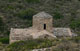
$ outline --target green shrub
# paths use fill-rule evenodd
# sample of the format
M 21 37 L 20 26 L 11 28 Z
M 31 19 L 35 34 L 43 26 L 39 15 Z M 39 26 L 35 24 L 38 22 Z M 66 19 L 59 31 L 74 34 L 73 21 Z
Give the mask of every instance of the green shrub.
M 80 36 L 80 32 L 76 32 L 78 36 Z
M 72 21 L 70 25 L 71 28 L 75 29 L 76 28 L 80 28 L 80 20 L 76 20 L 78 21 Z
M 29 3 L 39 3 L 41 1 L 39 0 L 24 0 L 27 1 Z
M 6 0 L 9 2 L 15 2 L 17 0 Z
M 9 44 L 9 38 L 7 37 L 3 38 L 0 38 L 0 42 L 4 43 L 5 44 Z
M 30 8 L 29 9 L 23 10 L 18 13 L 17 16 L 21 18 L 22 19 L 32 20 L 32 16 L 37 13 L 35 11 L 35 10 Z
M 19 12 L 18 12 L 16 16 L 20 18 L 21 19 L 26 20 L 25 24 L 27 24 L 27 27 L 32 26 L 32 18 L 34 14 L 35 16 L 36 12 L 34 9 L 28 8 L 30 9 L 22 10 Z
M 8 4 L 7 9 L 14 9 L 14 7 L 10 5 L 9 6 Z
M 4 24 L 2 18 L 0 16 L 0 31 L 3 31 L 4 29 Z
M 57 45 L 57 46 L 52 48 L 52 51 L 79 51 L 80 48 L 79 47 L 78 43 L 77 43 L 70 41 L 66 41 L 64 42 L 63 40 L 62 42 Z
M 32 22 L 33 21 L 29 20 L 27 22 L 26 20 L 27 27 L 28 27 L 32 26 Z
M 8 31 L 6 33 L 9 37 L 10 31 L 6 30 Z
M 4 46 L 0 41 L 0 51 L 3 51 L 4 47 Z
M 10 49 L 7 51 L 17 51 L 22 50 L 22 51 L 28 50 L 41 48 L 50 47 L 54 44 L 52 44 L 53 42 L 53 40 L 45 39 L 34 39 L 36 40 L 32 40 L 22 41 L 16 42 L 8 46 L 7 49 Z M 24 49 L 25 49 L 26 50 L 24 50 Z
M 80 36 L 75 36 L 77 37 L 71 37 L 73 38 L 69 37 L 65 40 L 69 41 L 72 41 L 73 43 L 73 41 L 77 43 L 80 43 Z M 63 43 L 63 40 L 62 41 Z
M 80 36 L 76 36 L 78 37 L 73 37 L 72 40 L 78 43 L 80 43 Z
M 64 17 L 63 15 L 57 12 L 53 14 L 55 15 L 53 16 L 55 20 L 56 19 L 60 19 Z

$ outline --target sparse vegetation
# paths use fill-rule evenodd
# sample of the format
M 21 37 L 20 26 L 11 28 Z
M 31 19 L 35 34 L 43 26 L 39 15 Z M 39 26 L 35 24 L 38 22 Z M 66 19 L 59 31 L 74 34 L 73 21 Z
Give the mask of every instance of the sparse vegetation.
M 36 14 L 36 11 L 34 9 L 28 8 L 30 9 L 22 10 L 16 15 L 22 19 L 32 20 L 32 16 Z
M 4 29 L 4 24 L 2 18 L 0 16 L 0 31 L 3 31 Z
M 71 40 L 77 43 L 80 43 L 80 36 L 78 36 L 71 39 Z
M 4 37 L 6 38 L 0 38 L 0 42 L 5 44 L 9 44 L 9 37 Z
M 16 51 L 22 50 L 23 51 L 27 49 L 28 49 L 32 48 L 30 49 L 39 48 L 47 47 L 50 46 L 48 47 L 52 46 L 52 42 L 53 42 L 53 46 L 57 46 L 56 47 L 52 49 L 55 51 L 76 51 L 80 50 L 80 49 L 77 48 L 80 47 L 79 43 L 80 43 L 80 17 L 79 19 L 80 15 L 77 16 L 77 14 L 80 14 L 78 10 L 80 10 L 80 2 L 76 2 L 69 0 L 0 0 L 0 43 L 1 41 L 0 45 L 0 49 L 1 49 L 5 48 L 3 46 L 3 44 L 8 44 L 9 42 L 9 36 L 8 38 L 10 31 L 9 33 L 11 27 L 12 28 L 16 28 L 14 27 L 19 28 L 24 28 L 24 27 L 26 28 L 32 25 L 32 16 L 36 14 L 36 12 L 40 12 L 43 11 L 47 12 L 52 15 L 54 15 L 53 18 L 54 24 L 52 24 L 56 26 L 54 27 L 70 27 L 75 31 L 73 32 L 77 32 L 79 36 L 77 37 L 71 38 L 67 40 L 71 42 L 70 43 L 68 42 L 64 42 L 64 40 L 59 40 L 51 41 L 49 40 L 45 41 L 45 40 L 43 41 L 42 39 L 38 41 L 39 40 L 32 40 L 29 42 L 23 41 L 14 43 L 10 45 L 9 45 L 7 49 L 9 50 Z M 4 36 L 7 35 L 7 37 Z M 80 0 L 77 0 L 79 1 L 80 1 Z M 77 20 L 78 18 L 79 20 Z M 57 1 L 59 2 L 56 2 Z M 57 11 L 59 12 L 56 12 Z M 4 17 L 1 17 L 2 16 Z M 76 44 L 78 45 L 75 45 Z
M 52 50 L 55 51 L 65 51 L 63 50 L 69 51 L 74 50 L 75 51 L 79 51 L 79 47 L 80 47 L 79 45 L 80 41 L 80 37 L 76 37 L 74 38 L 66 38 L 68 39 L 61 38 L 52 40 L 46 39 L 40 39 L 30 40 L 32 39 L 29 40 L 16 42 L 9 45 L 6 49 L 6 51 L 21 51 L 19 50 L 23 51 L 27 51 L 28 49 L 28 51 L 33 49 L 37 49 L 44 48 L 52 47 Z M 16 49 L 15 50 L 15 48 L 16 48 Z
M 34 40 L 30 40 L 24 41 L 16 42 L 12 44 L 7 47 L 8 51 L 19 51 L 19 50 L 23 51 L 28 50 L 41 48 L 50 47 L 54 45 L 53 41 L 54 43 L 55 41 L 47 39 L 36 39 Z M 17 45 L 17 46 L 16 47 L 16 45 Z M 15 48 L 16 48 L 16 49 L 15 50 Z
M 60 19 L 64 17 L 63 15 L 57 12 L 55 13 L 54 14 L 53 18 L 56 19 Z
M 39 3 L 41 1 L 39 0 L 25 0 L 26 2 L 31 3 Z
M 76 20 L 78 21 L 72 21 L 70 25 L 70 27 L 74 29 L 79 28 L 80 28 L 80 20 Z
M 79 45 L 76 43 L 69 41 L 65 41 L 67 42 L 62 42 L 55 47 L 54 46 L 53 51 L 79 51 L 80 49 L 79 50 Z
M 37 13 L 43 11 L 47 12 L 52 15 L 53 15 L 54 19 L 53 17 L 54 24 L 52 24 L 56 27 L 67 27 L 65 26 L 70 27 L 74 29 L 77 29 L 73 31 L 77 32 L 75 31 L 80 31 L 78 28 L 75 27 L 79 27 L 79 22 L 76 20 L 75 19 L 78 19 L 79 15 L 78 17 L 76 12 L 80 9 L 75 9 L 80 6 L 79 5 L 78 3 L 78 5 L 73 2 L 74 1 L 67 2 L 68 0 L 63 1 L 65 0 L 59 0 L 61 1 L 57 0 L 53 1 L 55 0 L 48 0 L 50 1 L 46 0 L 3 0 L 5 1 L 1 0 L 0 1 L 0 15 L 2 15 L 4 20 L 5 21 L 1 20 L 4 22 L 5 22 L 6 26 L 3 27 L 7 28 L 2 30 L 5 31 L 0 33 L 5 35 L 6 33 L 5 32 L 9 31 L 11 27 L 16 28 L 14 27 L 19 28 L 26 28 L 30 26 L 31 26 L 32 20 L 32 16 Z M 71 16 L 68 16 L 69 13 Z M 73 21 L 73 18 L 74 20 L 76 21 Z M 71 20 L 72 18 L 72 21 L 69 20 Z M 76 22 L 78 23 L 73 23 Z M 76 26 L 74 25 L 77 24 Z M 71 19 L 69 19 L 70 17 Z M 56 2 L 57 1 L 59 2 Z

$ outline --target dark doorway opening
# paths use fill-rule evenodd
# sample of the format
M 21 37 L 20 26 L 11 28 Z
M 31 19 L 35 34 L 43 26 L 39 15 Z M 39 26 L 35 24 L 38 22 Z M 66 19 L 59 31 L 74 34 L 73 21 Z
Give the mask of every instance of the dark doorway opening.
M 46 24 L 44 24 L 44 31 L 46 28 Z

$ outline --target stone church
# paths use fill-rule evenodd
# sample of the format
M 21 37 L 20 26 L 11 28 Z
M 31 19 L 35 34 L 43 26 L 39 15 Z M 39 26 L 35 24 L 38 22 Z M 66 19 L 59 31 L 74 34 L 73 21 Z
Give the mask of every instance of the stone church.
M 57 28 L 53 27 L 53 17 L 47 13 L 43 12 L 41 12 L 33 16 L 33 26 L 31 27 L 22 29 L 18 28 L 11 28 L 10 33 L 10 43 L 11 43 L 22 40 L 34 39 L 41 38 L 51 38 L 64 37 L 72 37 L 72 33 L 70 29 L 71 28 Z

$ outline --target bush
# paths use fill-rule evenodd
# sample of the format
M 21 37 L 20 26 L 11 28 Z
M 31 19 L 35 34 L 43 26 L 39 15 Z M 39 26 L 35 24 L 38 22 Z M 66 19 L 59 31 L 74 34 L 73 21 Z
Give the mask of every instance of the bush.
M 0 16 L 0 31 L 3 31 L 4 29 L 4 24 L 2 18 Z
M 10 31 L 7 30 L 4 34 L 6 34 L 8 37 L 10 35 Z
M 54 40 L 42 39 L 36 39 L 34 40 L 30 40 L 24 41 L 16 42 L 8 46 L 7 49 L 10 49 L 7 51 L 19 51 L 19 50 L 23 51 L 27 50 L 26 51 L 28 50 L 41 48 L 51 47 L 53 44 L 52 45 L 53 41 Z
M 71 39 L 75 42 L 80 43 L 80 36 L 76 36 L 78 37 L 74 37 Z
M 9 44 L 9 38 L 7 37 L 3 38 L 0 38 L 0 42 L 4 43 L 5 44 Z
M 29 3 L 39 3 L 41 1 L 39 0 L 24 0 L 27 1 Z
M 0 41 L 0 51 L 2 51 L 4 47 L 2 43 Z
M 63 15 L 57 12 L 53 14 L 55 15 L 53 16 L 55 20 L 56 19 L 60 19 L 64 17 Z
M 20 12 L 16 15 L 22 19 L 32 20 L 32 16 L 37 13 L 32 9 L 30 7 L 29 9 L 20 11 Z
M 80 28 L 80 20 L 76 20 L 78 21 L 72 21 L 70 25 L 70 26 L 72 29 L 79 28 Z
M 9 2 L 15 2 L 17 0 L 6 0 Z
M 55 47 L 52 48 L 52 51 L 79 51 L 80 48 L 79 48 L 78 44 L 70 41 L 65 41 L 67 42 L 62 42 Z

